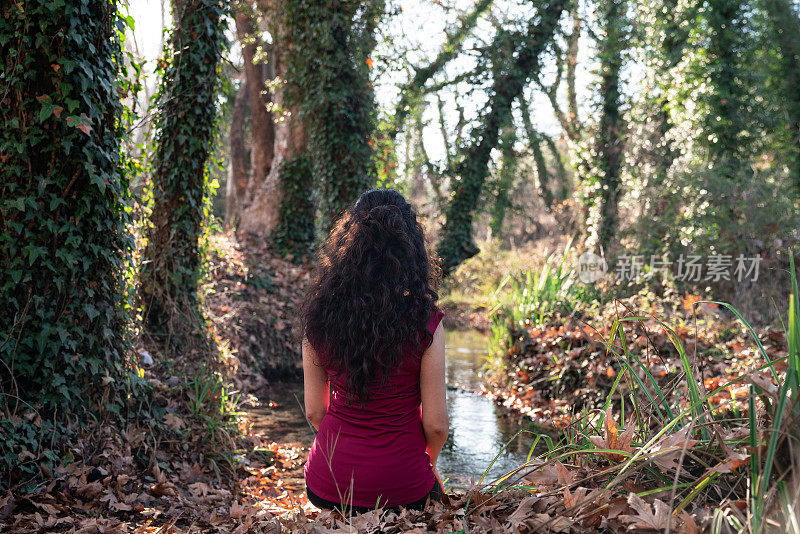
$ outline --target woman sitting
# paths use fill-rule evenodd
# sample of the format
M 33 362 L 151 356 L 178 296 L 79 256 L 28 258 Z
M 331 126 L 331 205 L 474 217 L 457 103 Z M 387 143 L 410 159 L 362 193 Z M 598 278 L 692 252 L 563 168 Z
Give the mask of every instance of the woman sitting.
M 444 337 L 441 321 L 443 313 L 435 307 L 437 270 L 426 249 L 424 235 L 413 208 L 394 190 L 372 190 L 364 193 L 334 226 L 319 253 L 317 270 L 306 298 L 302 317 L 305 406 L 307 418 L 318 432 L 304 470 L 308 497 L 316 507 L 357 512 L 397 506 L 421 508 L 429 498 L 437 499 L 444 489 L 434 468 L 449 431 L 446 404 Z

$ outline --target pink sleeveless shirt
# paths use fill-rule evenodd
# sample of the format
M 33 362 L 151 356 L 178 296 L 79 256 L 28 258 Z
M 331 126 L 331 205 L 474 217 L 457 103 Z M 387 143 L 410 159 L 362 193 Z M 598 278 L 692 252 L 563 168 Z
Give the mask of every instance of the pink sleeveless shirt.
M 370 389 L 370 398 L 363 404 L 356 402 L 348 403 L 345 397 L 343 380 L 331 374 L 331 402 L 322 420 L 304 470 L 306 483 L 312 492 L 323 499 L 347 505 L 371 507 L 388 507 L 409 504 L 423 497 L 433 488 L 435 479 L 426 449 L 426 441 L 422 427 L 419 372 L 422 355 L 430 343 L 413 350 L 407 350 L 402 365 L 388 376 L 385 384 L 376 380 L 376 386 Z M 434 333 L 443 316 L 441 311 L 434 309 L 427 325 L 428 332 Z

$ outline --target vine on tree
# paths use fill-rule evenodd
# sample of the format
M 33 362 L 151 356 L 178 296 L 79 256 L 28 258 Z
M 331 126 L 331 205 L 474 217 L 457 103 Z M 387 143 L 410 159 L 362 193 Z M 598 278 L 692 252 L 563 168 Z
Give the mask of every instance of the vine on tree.
M 0 378 L 2 382 L 0 432 L 0 462 L 5 463 L 1 485 L 23 483 L 61 460 L 57 451 L 67 431 L 64 421 L 106 414 L 120 414 L 138 380 L 125 358 L 129 343 L 123 272 L 132 241 L 129 231 L 129 182 L 122 170 L 120 143 L 123 92 L 119 76 L 124 64 L 119 40 L 126 24 L 117 14 L 116 4 L 105 0 L 70 0 L 59 2 L 4 3 L 0 11 L 0 54 L 2 65 L 0 92 L 0 114 L 4 126 L 0 133 L 0 286 L 3 303 L 0 313 Z
M 372 138 L 376 123 L 376 108 L 374 92 L 370 79 L 371 53 L 375 45 L 375 28 L 384 9 L 383 0 L 342 2 L 331 0 L 281 0 L 279 7 L 291 47 L 286 56 L 288 77 L 286 88 L 287 105 L 298 107 L 301 119 L 309 134 L 309 149 L 313 172 L 315 203 L 319 212 L 318 236 L 326 235 L 333 221 L 366 189 L 376 184 L 376 173 Z
M 309 193 L 313 187 L 312 163 L 310 156 L 307 151 L 289 161 L 283 162 L 280 171 L 280 177 L 283 193 L 279 209 L 280 213 L 279 223 L 272 237 L 273 244 L 279 252 L 293 256 L 295 260 L 301 259 L 303 255 L 309 253 L 314 240 L 314 222 L 315 208 Z
M 144 322 L 147 330 L 168 345 L 179 348 L 192 348 L 207 341 L 202 313 L 199 306 L 198 289 L 202 277 L 203 257 L 203 241 L 210 213 L 208 167 L 215 139 L 218 90 L 221 78 L 219 64 L 226 42 L 225 36 L 227 3 L 222 0 L 186 0 L 176 4 L 175 20 L 157 101 L 155 152 L 153 160 L 153 208 L 141 275 L 140 293 L 144 309 Z

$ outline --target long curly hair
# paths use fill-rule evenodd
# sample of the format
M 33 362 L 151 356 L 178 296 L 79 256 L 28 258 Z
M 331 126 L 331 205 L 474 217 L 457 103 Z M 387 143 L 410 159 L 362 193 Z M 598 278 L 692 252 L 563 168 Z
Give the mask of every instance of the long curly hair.
M 345 382 L 348 399 L 363 402 L 368 399 L 376 380 L 385 381 L 389 373 L 401 364 L 405 350 L 417 348 L 431 341 L 431 335 L 425 327 L 438 297 L 436 286 L 440 273 L 438 265 L 428 253 L 423 230 L 412 207 L 397 190 L 374 189 L 366 192 L 338 219 L 317 255 L 317 267 L 305 299 L 301 320 L 301 332 L 315 349 L 322 365 Z

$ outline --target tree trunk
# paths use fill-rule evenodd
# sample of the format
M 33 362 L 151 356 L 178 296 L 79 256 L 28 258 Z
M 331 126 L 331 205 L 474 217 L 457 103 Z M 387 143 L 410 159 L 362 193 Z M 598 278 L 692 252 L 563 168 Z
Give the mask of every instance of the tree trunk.
M 370 78 L 371 54 L 375 44 L 375 28 L 384 8 L 380 0 L 364 0 L 348 2 L 332 2 L 328 0 L 276 1 L 278 11 L 290 43 L 285 57 L 287 71 L 292 74 L 287 80 L 287 100 L 298 110 L 301 120 L 309 135 L 308 142 L 313 169 L 315 196 L 318 213 L 317 237 L 324 238 L 333 222 L 364 190 L 374 185 L 376 181 L 373 141 L 376 114 L 374 92 Z
M 255 58 L 259 48 L 264 45 L 259 36 L 259 29 L 253 4 L 244 4 L 235 17 L 235 21 L 238 39 L 241 43 L 246 82 L 250 111 L 252 135 L 250 176 L 247 189 L 247 203 L 253 200 L 255 191 L 263 185 L 272 167 L 275 148 L 275 125 L 269 107 L 271 98 L 265 84 L 267 77 L 265 73 L 266 65 Z
M 465 39 L 471 35 L 482 15 L 491 7 L 493 0 L 477 0 L 472 9 L 459 20 L 460 24 L 456 30 L 447 35 L 446 41 L 437 55 L 430 64 L 416 69 L 412 78 L 400 88 L 400 97 L 391 124 L 389 135 L 391 139 L 395 139 L 415 106 L 419 105 L 420 101 L 424 97 L 426 83 L 436 74 L 442 70 L 451 60 L 457 56 L 456 51 L 461 48 Z
M 45 3 L 3 3 L 0 7 L 0 77 L 3 81 L 0 96 L 0 212 L 0 360 L 0 418 L 62 420 L 70 414 L 100 413 L 125 401 L 127 335 L 124 302 L 126 255 L 132 245 L 125 206 L 129 200 L 128 179 L 120 165 L 121 108 L 118 82 L 123 55 L 115 25 L 118 15 L 115 3 L 104 0 L 68 1 L 58 10 Z M 18 440 L 12 426 L 4 427 L 0 448 L 0 457 L 16 459 L 27 444 L 38 442 L 46 450 L 61 440 L 59 424 L 45 436 L 33 424 L 16 426 L 30 433 Z M 17 482 L 39 471 L 35 462 L 13 463 L 13 471 L 5 481 Z M 31 449 L 38 458 L 44 450 Z
M 443 236 L 437 249 L 442 260 L 443 273 L 448 274 L 462 262 L 480 252 L 473 240 L 472 226 L 474 209 L 478 204 L 488 168 L 491 151 L 497 144 L 500 128 L 511 121 L 511 105 L 522 92 L 529 79 L 539 73 L 541 54 L 550 43 L 565 6 L 564 0 L 553 0 L 542 4 L 537 18 L 530 20 L 527 34 L 518 46 L 512 65 L 505 69 L 500 69 L 493 80 L 487 111 L 482 114 L 479 124 L 471 133 L 473 144 L 466 149 L 463 159 L 453 175 L 460 177 L 454 181 L 452 199 L 447 208 Z
M 230 132 L 230 159 L 228 181 L 226 185 L 226 204 L 225 225 L 230 228 L 236 228 L 244 204 L 248 181 L 248 177 L 245 159 L 246 155 L 246 149 L 244 135 L 244 127 L 248 96 L 246 79 L 243 79 L 235 98 L 232 114 Z
M 494 199 L 490 212 L 491 217 L 489 224 L 492 235 L 497 238 L 502 238 L 502 230 L 507 210 L 513 205 L 510 196 L 512 187 L 518 171 L 518 155 L 513 148 L 516 141 L 516 135 L 513 126 L 509 125 L 504 128 L 500 138 L 500 156 L 499 167 L 496 171 L 496 185 Z
M 739 230 L 742 221 L 741 209 L 740 182 L 750 179 L 752 173 L 750 169 L 753 145 L 749 130 L 752 125 L 748 100 L 747 87 L 753 79 L 744 60 L 746 41 L 745 3 L 739 0 L 710 0 L 705 14 L 710 33 L 708 52 L 708 64 L 709 92 L 705 95 L 708 112 L 704 120 L 704 141 L 708 150 L 709 164 L 715 178 L 705 187 L 708 205 L 709 224 L 719 227 L 719 238 L 722 243 L 737 243 L 740 237 Z
M 201 239 L 203 234 L 207 199 L 207 162 L 213 146 L 215 130 L 216 99 L 219 77 L 217 67 L 226 41 L 221 20 L 226 10 L 223 0 L 182 0 L 175 8 L 175 21 L 170 48 L 173 55 L 164 74 L 157 114 L 158 132 L 154 157 L 153 190 L 154 203 L 141 277 L 141 295 L 144 306 L 144 325 L 147 331 L 159 340 L 180 350 L 205 346 L 208 340 L 198 305 L 197 293 L 201 275 Z
M 275 156 L 269 173 L 263 182 L 250 193 L 251 199 L 242 214 L 239 226 L 239 232 L 244 236 L 268 237 L 274 232 L 280 223 L 282 218 L 281 205 L 284 198 L 284 190 L 282 182 L 282 171 L 287 163 L 304 154 L 307 149 L 307 136 L 305 130 L 298 117 L 298 113 L 293 113 L 288 117 L 284 119 L 275 127 Z M 275 90 L 276 101 L 282 101 L 282 90 Z M 311 199 L 311 191 L 306 191 L 306 196 Z M 296 224 L 303 224 L 299 219 Z
M 799 196 L 800 194 L 800 16 L 790 0 L 764 0 L 765 9 L 768 15 L 775 37 L 775 41 L 779 46 L 783 62 L 784 87 L 785 91 L 788 123 L 792 136 L 790 142 L 791 157 L 790 166 L 790 175 Z
M 286 165 L 305 153 L 308 141 L 305 127 L 301 121 L 301 114 L 296 105 L 286 99 L 286 83 L 290 83 L 294 73 L 289 72 L 286 55 L 292 47 L 281 13 L 274 5 L 266 6 L 273 40 L 273 63 L 276 76 L 282 83 L 276 85 L 273 91 L 273 99 L 277 109 L 285 110 L 277 124 L 273 122 L 273 157 L 268 175 L 256 185 L 251 184 L 248 194 L 249 201 L 242 215 L 238 231 L 243 235 L 265 237 L 271 236 L 282 221 L 281 205 L 284 199 L 284 188 L 282 182 L 283 171 Z M 310 203 L 311 192 L 306 190 L 306 195 Z M 297 220 L 297 224 L 302 225 L 305 221 Z
M 529 105 L 522 94 L 519 99 L 522 122 L 533 157 L 537 175 L 539 194 L 545 206 L 545 210 L 549 213 L 553 212 L 554 196 L 551 190 L 550 179 L 541 145 L 542 143 L 541 134 L 535 130 L 530 115 Z
M 626 2 L 622 0 L 606 0 L 602 17 L 604 36 L 598 47 L 601 58 L 600 94 L 602 98 L 600 125 L 596 143 L 598 180 L 600 185 L 599 206 L 599 219 L 596 237 L 596 245 L 604 251 L 616 234 L 619 224 L 619 201 L 622 190 L 622 169 L 624 150 L 624 139 L 623 135 L 624 123 L 620 107 L 620 73 L 622 66 L 622 57 L 626 15 Z

